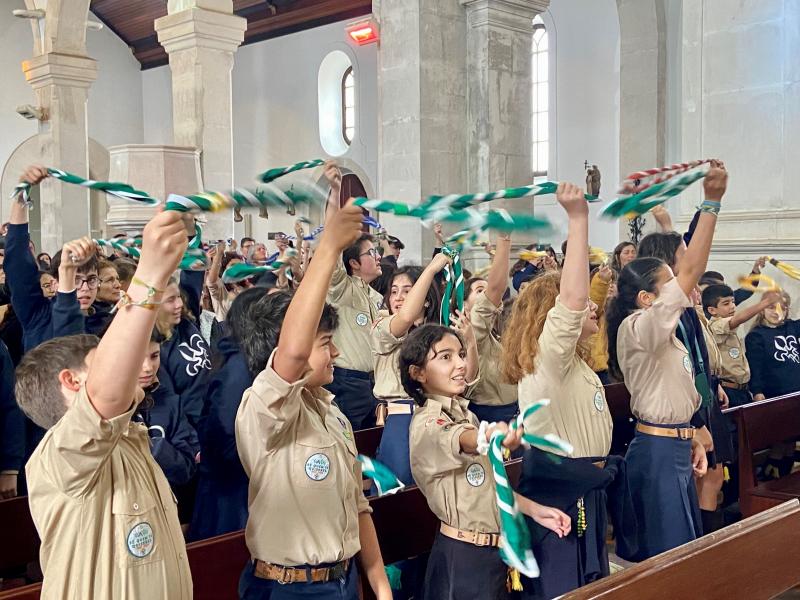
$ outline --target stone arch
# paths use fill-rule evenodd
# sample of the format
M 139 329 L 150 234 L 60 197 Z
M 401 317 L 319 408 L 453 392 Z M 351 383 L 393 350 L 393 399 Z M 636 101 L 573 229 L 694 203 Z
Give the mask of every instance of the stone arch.
M 15 148 L 3 168 L 0 178 L 0 212 L 4 221 L 8 218 L 10 203 L 14 201 L 10 198 L 17 183 L 19 175 L 29 164 L 41 164 L 45 144 L 49 143 L 50 135 L 38 134 L 27 139 Z M 89 137 L 89 177 L 96 180 L 107 180 L 109 174 L 110 162 L 109 152 L 103 145 Z M 92 191 L 90 195 L 90 206 L 92 229 L 91 234 L 96 237 L 101 235 L 105 227 L 104 222 L 107 209 L 107 202 L 103 193 Z M 40 223 L 41 215 L 39 211 L 31 212 L 31 228 L 33 232 L 35 223 Z M 45 251 L 54 251 L 58 249 L 49 248 Z
M 90 0 L 25 0 L 26 8 L 30 10 L 39 9 L 47 10 L 44 20 L 31 20 L 34 42 L 34 54 L 38 55 L 53 52 L 83 56 L 86 52 L 86 23 L 88 15 Z
M 337 162 L 343 175 L 352 174 L 358 178 L 365 189 L 367 197 L 371 198 L 375 198 L 375 187 L 364 169 L 358 163 L 351 159 L 344 157 L 339 157 Z M 328 185 L 323 175 L 323 168 L 319 167 L 311 172 L 310 179 L 323 189 L 328 189 Z M 324 222 L 324 218 L 323 209 L 319 207 L 314 207 L 310 209 L 309 218 L 313 221 L 320 223 Z

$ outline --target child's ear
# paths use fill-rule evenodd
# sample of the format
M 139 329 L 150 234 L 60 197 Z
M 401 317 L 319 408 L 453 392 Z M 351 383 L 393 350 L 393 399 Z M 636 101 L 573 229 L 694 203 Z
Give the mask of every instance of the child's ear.
M 717 316 L 718 312 L 718 308 L 715 306 L 708 306 L 706 309 L 709 315 L 713 316 Z
M 349 259 L 349 264 L 351 268 L 351 272 L 356 271 L 354 270 L 360 269 L 360 261 L 358 260 L 353 259 Z
M 409 368 L 409 374 L 412 380 L 416 381 L 420 383 L 425 383 L 426 381 L 425 370 L 415 365 L 411 365 Z
M 640 290 L 636 297 L 636 303 L 638 307 L 643 308 L 649 308 L 653 303 L 654 299 L 652 294 L 644 290 Z
M 61 385 L 74 392 L 78 392 L 82 384 L 81 380 L 78 374 L 68 369 L 63 369 L 58 373 L 58 378 Z

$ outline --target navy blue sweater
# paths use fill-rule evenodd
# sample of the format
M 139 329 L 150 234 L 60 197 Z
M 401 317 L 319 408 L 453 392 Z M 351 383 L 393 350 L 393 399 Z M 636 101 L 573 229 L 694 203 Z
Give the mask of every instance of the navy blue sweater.
M 184 318 L 173 331 L 172 337 L 161 345 L 161 364 L 158 377 L 160 381 L 168 383 L 180 397 L 182 409 L 192 425 L 196 428 L 201 416 L 207 381 L 211 366 L 207 346 L 198 328 L 190 321 Z
M 159 384 L 153 389 L 148 390 L 149 399 L 141 403 L 134 416 L 134 420 L 145 424 L 148 428 L 151 441 L 151 453 L 172 486 L 182 485 L 188 482 L 196 472 L 195 458 L 200 449 L 197 433 L 191 425 L 181 409 L 180 400 L 168 384 Z
M 798 342 L 800 338 L 800 321 L 788 319 L 777 328 L 763 325 L 753 328 L 745 338 L 746 356 L 751 369 L 750 390 L 753 394 L 762 394 L 767 398 L 788 394 L 800 390 L 800 346 Z
M 235 430 L 235 419 L 244 391 L 252 385 L 253 379 L 248 369 L 245 357 L 231 337 L 220 339 L 217 350 L 224 364 L 211 375 L 207 391 L 205 417 L 199 430 L 201 449 L 201 457 L 196 505 L 190 532 L 190 540 L 203 539 L 244 528 L 247 522 L 248 510 L 248 479 L 241 465 L 236 447 Z
M 0 341 L 0 470 L 16 470 L 22 472 L 26 455 L 26 418 L 16 402 L 14 392 L 14 366 L 9 352 L 5 344 Z
M 43 294 L 39 280 L 39 271 L 34 258 L 29 249 L 30 238 L 27 224 L 9 224 L 6 239 L 4 266 L 11 295 L 11 303 L 23 329 L 24 348 L 26 352 L 44 342 L 56 337 L 85 333 L 84 317 L 80 310 L 76 291 L 68 293 L 57 293 L 55 299 L 49 301 Z

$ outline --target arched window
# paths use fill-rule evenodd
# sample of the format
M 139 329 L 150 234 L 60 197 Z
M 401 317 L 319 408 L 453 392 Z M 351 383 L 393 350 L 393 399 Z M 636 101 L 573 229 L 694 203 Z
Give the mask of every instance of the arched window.
M 533 21 L 532 70 L 532 164 L 534 177 L 547 177 L 549 158 L 549 114 L 548 110 L 549 90 L 548 55 L 548 34 L 540 15 L 536 15 Z
M 344 73 L 341 86 L 342 92 L 342 132 L 344 139 L 349 146 L 353 142 L 355 130 L 355 79 L 352 65 Z

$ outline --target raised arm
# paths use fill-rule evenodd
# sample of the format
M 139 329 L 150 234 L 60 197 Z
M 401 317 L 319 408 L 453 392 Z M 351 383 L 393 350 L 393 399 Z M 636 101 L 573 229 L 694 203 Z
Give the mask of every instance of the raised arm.
M 729 324 L 730 329 L 734 330 L 759 314 L 763 310 L 772 306 L 781 301 L 781 295 L 777 292 L 766 292 L 759 303 L 743 308 L 737 309 Z
M 332 217 L 340 211 L 340 200 L 342 176 L 338 166 L 335 161 L 330 160 L 325 162 L 324 171 L 324 175 L 330 185 L 330 189 L 325 208 L 324 224 L 326 229 Z
M 143 306 L 138 303 L 158 303 L 171 275 L 177 268 L 187 246 L 186 230 L 180 213 L 170 211 L 157 214 L 144 229 L 143 244 L 140 261 L 128 291 L 131 304 L 120 309 L 113 320 L 97 349 L 88 374 L 86 385 L 88 395 L 96 411 L 105 419 L 111 419 L 129 410 L 136 391 L 142 362 L 157 315 L 157 306 Z
M 682 291 L 689 296 L 694 289 L 703 273 L 705 272 L 710 251 L 717 219 L 717 215 L 711 210 L 701 212 L 693 235 L 688 248 L 680 262 L 677 277 L 678 283 Z M 728 175 L 722 162 L 715 160 L 704 180 L 705 201 L 709 203 L 710 208 L 719 208 L 727 186 Z
M 568 228 L 568 242 L 560 283 L 560 302 L 567 308 L 574 311 L 584 310 L 588 304 L 589 286 L 588 230 L 588 205 L 585 200 L 583 190 L 578 186 L 568 183 L 562 183 L 558 186 L 557 199 L 567 213 L 569 221 Z
M 219 277 L 223 258 L 225 251 L 225 242 L 221 241 L 216 245 L 211 263 L 206 275 L 206 285 L 209 287 L 216 286 L 219 281 Z
M 286 313 L 280 334 L 280 342 L 273 360 L 273 369 L 283 380 L 291 384 L 299 380 L 306 369 L 311 352 L 333 272 L 342 251 L 355 241 L 361 233 L 362 213 L 360 208 L 348 202 L 348 205 L 337 211 L 328 219 L 318 248 L 305 276 L 293 298 Z
M 487 280 L 487 287 L 485 291 L 486 298 L 494 305 L 499 307 L 508 286 L 508 266 L 510 257 L 511 241 L 510 235 L 501 234 L 497 239 L 494 256 Z
M 662 232 L 670 232 L 674 230 L 671 215 L 663 205 L 658 205 L 651 210 L 651 211 L 659 227 Z
M 428 292 L 436 274 L 440 272 L 445 266 L 451 263 L 451 259 L 443 254 L 438 254 L 431 261 L 422 273 L 407 295 L 400 310 L 394 315 L 389 327 L 392 335 L 397 338 L 403 337 L 408 332 L 423 309 Z

